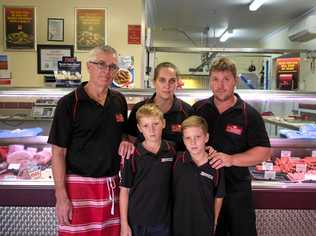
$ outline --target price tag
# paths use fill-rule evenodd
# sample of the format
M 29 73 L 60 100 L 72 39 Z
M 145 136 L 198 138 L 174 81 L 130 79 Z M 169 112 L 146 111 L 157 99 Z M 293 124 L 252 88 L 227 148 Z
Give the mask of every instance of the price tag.
M 316 157 L 316 150 L 313 150 L 312 153 L 312 157 Z
M 276 178 L 276 172 L 274 171 L 264 171 L 264 179 L 270 180 L 268 179 L 273 180 Z
M 305 164 L 301 164 L 303 163 L 299 164 L 296 164 L 296 172 L 301 173 L 306 173 L 307 169 L 307 165 Z
M 291 157 L 291 151 L 286 150 L 282 150 L 281 153 L 281 157 Z
M 8 169 L 11 170 L 19 170 L 21 164 L 15 163 L 11 163 L 10 165 L 9 163 Z
M 262 168 L 263 170 L 272 171 L 273 169 L 273 163 L 269 162 L 262 162 Z

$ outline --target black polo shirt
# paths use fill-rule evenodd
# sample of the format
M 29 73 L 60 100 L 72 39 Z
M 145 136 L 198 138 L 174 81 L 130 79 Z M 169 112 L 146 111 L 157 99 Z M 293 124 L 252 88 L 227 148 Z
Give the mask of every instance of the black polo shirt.
M 131 225 L 150 226 L 165 224 L 170 224 L 171 212 L 171 177 L 173 162 L 175 155 L 174 146 L 173 148 L 169 142 L 163 140 L 157 155 L 146 150 L 140 142 L 135 143 L 136 149 L 134 155 L 129 160 L 125 158 L 124 166 L 121 172 L 121 180 L 120 185 L 127 188 L 130 188 L 128 208 L 128 220 Z
M 61 147 L 67 148 L 66 159 L 66 167 L 67 173 L 74 173 L 82 176 L 97 177 L 101 177 L 112 176 L 118 174 L 120 158 L 117 153 L 127 118 L 127 104 L 123 95 L 116 91 L 109 89 L 104 106 L 91 99 L 84 90 L 85 82 L 75 90 L 61 98 L 58 102 L 50 132 L 48 142 Z
M 162 138 L 175 143 L 176 145 L 176 150 L 185 150 L 185 147 L 183 143 L 181 129 L 181 125 L 182 121 L 188 117 L 193 114 L 193 110 L 191 106 L 185 102 L 175 96 L 174 95 L 174 100 L 172 106 L 168 112 L 164 113 L 164 117 L 166 121 L 166 126 L 163 131 Z M 137 138 L 142 141 L 144 138 L 142 134 L 139 131 L 137 127 L 136 113 L 139 108 L 143 105 L 147 103 L 154 103 L 154 99 L 156 95 L 155 93 L 151 98 L 145 100 L 138 103 L 134 105 L 132 110 L 129 116 L 128 121 L 127 133 Z
M 223 171 L 214 169 L 210 166 L 208 162 L 200 166 L 197 166 L 188 152 L 178 153 L 173 172 L 173 190 L 174 196 L 173 219 L 173 236 L 194 236 L 192 235 L 206 236 L 213 235 L 214 221 L 214 202 L 216 197 L 223 198 L 225 193 L 225 187 Z
M 230 155 L 244 152 L 256 146 L 270 147 L 270 144 L 263 120 L 260 114 L 252 107 L 241 99 L 238 94 L 235 94 L 237 101 L 235 105 L 224 112 L 221 115 L 215 106 L 213 97 L 199 101 L 194 104 L 195 113 L 206 119 L 208 125 L 210 137 L 209 144 L 216 150 Z M 250 191 L 251 187 L 250 183 L 251 179 L 248 167 L 238 167 L 234 166 L 232 167 L 225 168 L 226 192 Z

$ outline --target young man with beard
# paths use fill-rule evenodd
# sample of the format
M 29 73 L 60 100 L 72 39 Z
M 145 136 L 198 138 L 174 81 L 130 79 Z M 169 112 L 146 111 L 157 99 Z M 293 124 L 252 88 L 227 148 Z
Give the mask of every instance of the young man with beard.
M 236 65 L 232 61 L 227 58 L 218 58 L 212 65 L 210 69 L 210 86 L 213 93 L 213 97 L 199 101 L 193 106 L 196 114 L 205 118 L 208 123 L 208 131 L 211 138 L 208 144 L 216 150 L 211 156 L 212 159 L 210 163 L 216 169 L 225 168 L 225 174 L 226 193 L 216 230 L 216 235 L 245 236 L 253 236 L 257 234 L 256 227 L 255 213 L 252 202 L 251 179 L 248 167 L 255 165 L 270 158 L 271 152 L 269 139 L 266 132 L 263 120 L 258 112 L 252 107 L 240 98 L 234 91 L 238 81 Z

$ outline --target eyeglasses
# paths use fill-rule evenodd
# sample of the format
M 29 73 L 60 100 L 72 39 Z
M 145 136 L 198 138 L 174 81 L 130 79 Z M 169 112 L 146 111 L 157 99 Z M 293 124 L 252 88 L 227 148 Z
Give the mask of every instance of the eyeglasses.
M 90 61 L 88 62 L 96 65 L 98 69 L 102 70 L 106 70 L 107 69 L 111 71 L 114 71 L 118 69 L 119 68 L 116 64 L 112 64 L 108 65 L 104 62 L 102 61 L 97 62 L 93 61 Z

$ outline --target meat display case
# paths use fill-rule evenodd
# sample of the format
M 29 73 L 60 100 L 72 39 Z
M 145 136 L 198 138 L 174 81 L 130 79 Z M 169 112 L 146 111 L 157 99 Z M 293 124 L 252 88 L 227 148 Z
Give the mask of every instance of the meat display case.
M 315 221 L 316 217 L 316 183 L 302 183 L 270 181 L 259 181 L 252 181 L 254 201 L 257 217 L 258 235 L 315 235 L 316 229 Z M 0 216 L 1 220 L 0 227 L 0 235 L 8 235 L 12 233 L 18 235 L 28 234 L 37 235 L 56 235 L 56 225 L 54 208 L 55 202 L 52 178 L 42 180 L 36 179 L 0 178 Z M 316 117 L 316 93 L 251 90 L 238 90 L 238 94 L 245 100 L 257 109 L 261 114 L 270 116 L 264 116 L 266 127 L 271 141 L 273 152 L 272 159 L 279 157 L 281 150 L 292 151 L 292 155 L 301 157 L 311 156 L 316 147 L 316 140 L 310 139 L 298 139 L 292 140 L 279 137 L 280 131 L 285 128 L 294 130 L 299 130 L 302 125 L 315 123 Z M 0 139 L 0 146 L 8 146 L 14 144 L 19 144 L 28 147 L 49 147 L 46 142 L 53 113 L 56 103 L 60 97 L 72 90 L 70 89 L 53 88 L 49 89 L 17 88 L 1 88 L 0 93 L 0 129 L 28 128 L 37 126 L 43 129 L 42 136 L 23 138 L 14 138 Z M 153 89 L 125 89 L 120 90 L 127 98 L 129 109 L 137 102 L 152 95 Z M 198 100 L 211 96 L 211 92 L 207 90 L 178 90 L 177 96 L 191 104 Z

